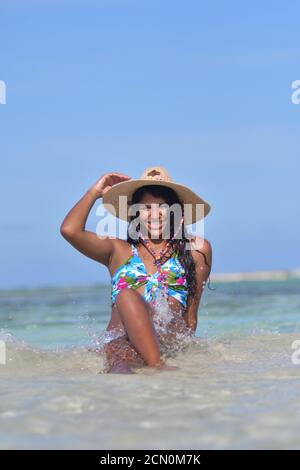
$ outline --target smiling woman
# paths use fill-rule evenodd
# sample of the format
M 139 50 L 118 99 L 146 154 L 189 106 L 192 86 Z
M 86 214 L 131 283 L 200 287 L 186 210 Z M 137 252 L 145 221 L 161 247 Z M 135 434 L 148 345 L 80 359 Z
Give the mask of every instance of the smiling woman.
M 207 240 L 189 236 L 185 228 L 184 221 L 184 205 L 192 204 L 192 223 L 196 221 L 199 212 L 195 210 L 198 203 L 204 206 L 203 216 L 208 214 L 210 207 L 207 203 L 188 188 L 173 182 L 166 170 L 160 167 L 153 167 L 146 170 L 139 180 L 129 181 L 130 177 L 117 173 L 106 174 L 96 183 L 66 217 L 61 227 L 61 233 L 77 249 L 88 256 L 106 265 L 111 275 L 111 318 L 106 330 L 112 334 L 112 340 L 105 345 L 106 365 L 105 372 L 133 372 L 133 367 L 144 366 L 167 370 L 173 370 L 162 359 L 162 352 L 171 346 L 179 347 L 185 337 L 191 337 L 196 330 L 198 309 L 203 289 L 211 269 L 212 257 L 211 245 Z M 127 240 L 106 238 L 101 240 L 94 233 L 85 231 L 85 223 L 92 203 L 101 196 L 108 210 L 115 209 L 118 216 L 122 217 L 118 202 L 120 196 L 129 196 L 131 206 L 137 204 L 139 208 L 135 215 L 125 214 L 128 222 Z M 181 208 L 181 216 L 179 220 L 170 209 L 175 204 Z

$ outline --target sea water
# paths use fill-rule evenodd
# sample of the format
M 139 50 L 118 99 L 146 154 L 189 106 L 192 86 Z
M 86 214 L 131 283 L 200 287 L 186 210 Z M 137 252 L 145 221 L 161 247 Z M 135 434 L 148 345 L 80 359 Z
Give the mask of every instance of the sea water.
M 110 317 L 110 286 L 102 285 L 0 291 L 0 344 L 5 346 L 5 363 L 0 363 L 0 449 L 250 449 L 299 449 L 300 403 L 300 365 L 292 358 L 300 335 L 300 280 L 294 279 L 285 281 L 218 283 L 210 283 L 216 290 L 204 289 L 199 311 L 196 335 L 182 351 L 177 348 L 166 363 L 180 367 L 174 371 L 149 371 L 140 368 L 136 374 L 103 374 L 103 357 L 100 347 L 109 339 L 105 330 Z

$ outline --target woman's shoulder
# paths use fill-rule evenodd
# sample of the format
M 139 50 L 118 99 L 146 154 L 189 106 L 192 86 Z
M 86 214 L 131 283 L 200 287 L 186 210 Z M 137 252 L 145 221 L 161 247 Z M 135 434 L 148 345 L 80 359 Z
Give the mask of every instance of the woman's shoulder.
M 118 238 L 111 238 L 111 240 L 113 244 L 113 252 L 111 257 L 110 260 L 109 266 L 114 268 L 114 265 L 118 265 L 119 264 L 132 253 L 132 251 L 131 244 L 126 240 Z
M 195 261 L 196 262 L 201 261 L 199 262 L 203 261 L 203 254 L 205 255 L 207 263 L 211 265 L 212 255 L 212 247 L 210 242 L 206 239 L 199 236 L 190 236 L 189 239 L 189 248 L 193 257 Z
M 111 239 L 113 246 L 113 251 L 114 255 L 120 256 L 125 255 L 131 251 L 131 244 L 124 239 L 116 238 L 111 238 Z

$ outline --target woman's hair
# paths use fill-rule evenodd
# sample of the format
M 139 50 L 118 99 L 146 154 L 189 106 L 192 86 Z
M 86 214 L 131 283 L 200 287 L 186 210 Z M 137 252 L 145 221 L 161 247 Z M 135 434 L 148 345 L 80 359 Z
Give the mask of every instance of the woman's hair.
M 174 227 L 174 214 L 172 210 L 170 213 L 170 242 L 171 248 L 178 252 L 179 259 L 185 270 L 188 290 L 188 299 L 193 298 L 196 292 L 197 286 L 197 282 L 195 268 L 195 263 L 190 250 L 186 249 L 186 244 L 191 240 L 183 221 L 181 229 L 177 235 L 178 238 L 172 238 L 179 226 Z M 166 201 L 167 205 L 171 206 L 176 203 L 181 205 L 182 213 L 184 208 L 178 197 L 176 192 L 172 189 L 168 187 L 160 185 L 149 185 L 138 188 L 133 194 L 131 200 L 131 204 L 139 204 L 144 194 L 148 193 L 155 197 L 162 197 Z M 127 242 L 137 245 L 140 243 L 140 240 L 131 238 L 130 233 L 130 224 L 140 215 L 138 210 L 135 216 L 131 216 L 127 230 Z M 203 255 L 205 263 L 210 268 L 209 273 L 210 275 L 211 267 L 207 262 L 205 254 L 198 250 Z M 209 276 L 208 274 L 208 289 L 210 282 Z M 137 225 L 137 230 L 140 230 L 140 224 Z

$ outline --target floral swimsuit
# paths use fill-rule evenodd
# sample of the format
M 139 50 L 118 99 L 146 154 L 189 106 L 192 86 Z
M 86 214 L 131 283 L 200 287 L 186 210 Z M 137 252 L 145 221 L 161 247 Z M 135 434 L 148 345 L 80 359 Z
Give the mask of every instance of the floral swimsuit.
M 117 296 L 121 289 L 127 287 L 136 289 L 141 286 L 145 285 L 145 290 L 143 296 L 146 301 L 150 303 L 155 303 L 158 292 L 165 288 L 167 295 L 175 298 L 186 308 L 188 292 L 187 283 L 184 269 L 178 258 L 178 251 L 163 264 L 159 270 L 152 274 L 148 275 L 144 264 L 139 256 L 135 245 L 131 243 L 132 253 L 125 261 L 122 265 L 118 267 L 111 279 L 111 302 L 113 307 Z

